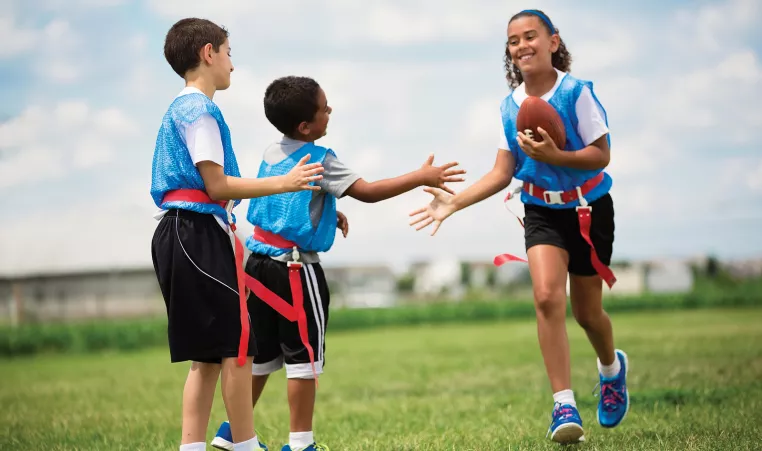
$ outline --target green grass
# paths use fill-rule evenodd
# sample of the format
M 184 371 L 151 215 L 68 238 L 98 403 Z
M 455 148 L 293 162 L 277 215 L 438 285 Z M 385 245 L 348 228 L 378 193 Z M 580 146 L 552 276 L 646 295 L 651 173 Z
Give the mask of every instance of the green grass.
M 29 323 L 16 327 L 0 325 L 0 359 L 41 354 L 64 353 L 74 354 L 107 351 L 131 351 L 166 345 L 166 317 L 109 321 L 93 320 L 82 322 L 42 324 Z M 490 301 L 471 299 L 460 302 L 438 302 L 398 306 L 394 308 L 368 309 L 336 309 L 331 312 L 331 331 L 367 330 L 371 328 L 428 324 L 435 325 L 472 323 L 535 317 L 534 301 L 509 298 Z M 647 312 L 743 307 L 762 307 L 762 279 L 751 280 L 739 283 L 733 282 L 709 281 L 700 279 L 693 292 L 674 294 L 643 294 L 634 296 L 605 298 L 605 308 L 609 313 L 634 312 Z M 571 309 L 567 309 L 567 314 L 571 317 Z
M 336 450 L 492 450 L 559 449 L 544 438 L 553 404 L 537 343 L 535 323 L 530 319 L 511 321 L 375 329 L 370 331 L 329 332 L 327 373 L 321 378 L 315 424 L 317 438 Z M 762 442 L 762 320 L 761 308 L 621 314 L 613 315 L 617 344 L 629 353 L 631 364 L 629 383 L 633 404 L 627 419 L 618 429 L 604 430 L 595 423 L 595 357 L 582 331 L 570 321 L 573 384 L 586 428 L 587 443 L 577 448 L 588 450 L 757 450 Z M 180 432 L 180 401 L 187 364 L 170 365 L 164 348 L 120 353 L 39 356 L 0 361 L 0 449 L 93 450 L 176 450 Z M 274 451 L 278 451 L 288 436 L 288 413 L 283 372 L 274 375 L 255 413 L 258 433 Z M 210 441 L 225 411 L 218 391 L 208 432 Z

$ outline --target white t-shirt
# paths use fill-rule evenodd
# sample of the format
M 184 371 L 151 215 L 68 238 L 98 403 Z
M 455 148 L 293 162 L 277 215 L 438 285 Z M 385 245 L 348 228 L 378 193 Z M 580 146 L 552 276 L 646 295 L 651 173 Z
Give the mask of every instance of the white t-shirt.
M 586 147 L 604 135 L 609 132 L 604 118 L 604 114 L 602 110 L 594 99 L 588 87 L 584 86 L 576 102 L 575 107 L 576 113 L 578 120 L 578 132 Z M 558 75 L 556 82 L 550 91 L 540 97 L 547 102 L 553 96 L 560 85 L 566 73 L 556 69 Z M 513 91 L 512 96 L 517 105 L 521 106 L 522 102 L 529 96 L 526 94 L 524 82 Z M 509 150 L 509 146 L 507 140 L 501 117 L 501 124 L 500 137 L 498 147 L 500 149 Z
M 224 167 L 224 153 L 219 126 L 215 118 L 207 112 L 199 117 L 196 121 L 191 124 L 179 123 L 179 132 L 182 139 L 188 149 L 192 162 L 197 166 L 199 162 L 206 161 L 211 161 L 219 165 Z M 186 87 L 175 97 L 177 98 L 187 94 L 198 93 L 203 94 L 203 92 L 194 87 Z M 213 216 L 227 234 L 228 227 L 223 220 L 216 215 Z M 153 216 L 158 220 L 165 215 L 167 211 L 161 210 Z

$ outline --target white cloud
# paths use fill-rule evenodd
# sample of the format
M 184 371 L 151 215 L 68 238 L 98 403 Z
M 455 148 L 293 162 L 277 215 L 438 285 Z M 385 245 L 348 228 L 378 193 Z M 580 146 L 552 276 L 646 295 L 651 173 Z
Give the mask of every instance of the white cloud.
M 233 131 L 233 141 L 243 175 L 255 176 L 265 144 L 280 136 L 263 116 L 262 99 L 266 85 L 276 77 L 290 74 L 314 76 L 326 90 L 334 112 L 327 136 L 317 143 L 334 148 L 344 162 L 370 181 L 414 171 L 433 150 L 438 164 L 457 159 L 468 172 L 468 182 L 453 186 L 459 192 L 492 168 L 496 152 L 500 100 L 507 94 L 501 63 L 506 21 L 517 8 L 506 2 L 394 1 L 365 3 L 348 0 L 328 0 L 318 10 L 309 2 L 181 1 L 144 2 L 146 9 L 172 21 L 187 16 L 207 17 L 230 28 L 236 68 L 231 89 L 215 96 Z M 748 155 L 762 123 L 759 55 L 748 36 L 759 19 L 759 4 L 751 0 L 704 5 L 693 12 L 660 11 L 652 15 L 640 10 L 627 24 L 615 13 L 583 4 L 538 3 L 554 18 L 574 56 L 573 74 L 591 80 L 610 115 L 618 224 L 617 251 L 621 256 L 655 248 L 651 237 L 706 217 L 706 205 L 723 205 L 739 187 L 745 193 L 761 193 L 762 161 Z M 149 242 L 155 226 L 148 190 L 150 185 L 150 156 L 158 120 L 180 84 L 163 59 L 159 47 L 167 29 L 138 29 L 129 22 L 113 55 L 91 54 L 85 44 L 95 38 L 64 11 L 69 3 L 53 2 L 57 13 L 51 23 L 0 13 L 0 30 L 29 33 L 27 41 L 5 40 L 23 48 L 5 47 L 11 56 L 32 52 L 33 68 L 55 84 L 75 84 L 118 56 L 132 62 L 123 72 L 124 87 L 113 81 L 114 108 L 95 108 L 95 98 L 67 102 L 70 91 L 14 109 L 22 113 L 0 125 L 0 190 L 39 180 L 53 181 L 60 192 L 68 190 L 64 182 L 95 168 L 106 168 L 115 155 L 132 155 L 137 173 L 114 176 L 114 184 L 125 188 L 99 187 L 98 194 L 111 202 L 92 217 L 91 202 L 66 203 L 44 214 L 57 216 L 57 230 L 67 236 L 66 244 L 46 231 L 43 212 L 5 221 L 0 226 L 0 271 L 150 264 Z M 408 226 L 408 213 L 429 201 L 421 189 L 372 206 L 349 199 L 339 200 L 339 208 L 350 216 L 350 239 L 338 238 L 326 262 L 395 262 L 459 255 L 486 258 L 505 251 L 523 255 L 523 231 L 501 204 L 500 194 L 448 219 L 435 239 Z M 673 249 L 706 249 L 700 234 L 684 242 L 669 236 L 659 238 Z M 74 6 L 102 6 L 117 5 L 120 0 L 78 0 Z M 41 86 L 29 85 L 28 98 L 47 98 Z M 142 134 L 136 120 L 151 116 L 149 135 Z M 104 247 L 103 253 L 83 252 L 96 242 Z M 427 50 L 412 58 L 408 45 Z M 244 223 L 246 201 L 235 212 Z M 743 211 L 736 208 L 726 214 L 741 218 Z M 587 24 L 605 24 L 593 33 Z M 41 30 L 29 29 L 31 23 L 43 23 Z M 86 216 L 92 227 L 80 226 Z M 521 214 L 520 203 L 511 206 Z
M 0 147 L 4 152 L 4 157 L 0 162 L 0 188 L 7 188 L 32 182 L 64 176 L 70 172 L 99 165 L 110 161 L 117 147 L 129 145 L 129 139 L 137 135 L 138 125 L 122 111 L 114 108 L 94 110 L 84 101 L 62 101 L 54 105 L 29 106 L 20 115 L 0 125 Z
M 19 26 L 16 22 L 14 16 L 10 15 L 0 15 L 0 42 L 4 43 L 0 48 L 0 59 L 4 59 L 20 55 L 35 47 L 40 38 L 40 33 L 36 30 Z
M 729 0 L 728 1 L 705 4 L 700 8 L 692 8 L 678 11 L 675 15 L 674 39 L 680 41 L 683 46 L 689 45 L 693 48 L 701 49 L 701 53 L 722 53 L 728 49 L 728 41 L 745 37 L 744 33 L 757 26 L 762 12 L 762 7 L 757 0 Z
M 82 202 L 77 202 L 57 210 L 39 211 L 20 217 L 9 218 L 0 224 L 0 269 L 1 274 L 18 274 L 64 272 L 73 270 L 112 269 L 135 267 L 151 267 L 150 238 L 157 223 L 151 216 L 151 212 L 141 208 L 130 207 L 127 203 L 107 202 L 103 199 L 90 199 Z M 51 231 L 50 217 L 55 217 L 55 231 Z
M 400 0 L 364 3 L 341 0 L 329 0 L 321 3 L 321 9 L 314 8 L 312 2 L 304 1 L 255 3 L 242 0 L 220 0 L 216 2 L 179 0 L 166 0 L 159 2 L 147 1 L 148 7 L 160 15 L 175 20 L 185 17 L 204 17 L 226 26 L 237 36 L 251 36 L 270 37 L 275 33 L 283 33 L 282 22 L 271 19 L 275 17 L 289 17 L 291 37 L 304 33 L 311 41 L 324 43 L 371 42 L 392 45 L 423 43 L 444 40 L 480 40 L 498 33 L 502 34 L 505 23 L 514 11 L 510 5 L 494 0 L 483 0 L 478 6 L 458 1 L 446 1 L 422 0 L 410 2 Z M 320 23 L 320 31 L 315 33 L 314 24 Z

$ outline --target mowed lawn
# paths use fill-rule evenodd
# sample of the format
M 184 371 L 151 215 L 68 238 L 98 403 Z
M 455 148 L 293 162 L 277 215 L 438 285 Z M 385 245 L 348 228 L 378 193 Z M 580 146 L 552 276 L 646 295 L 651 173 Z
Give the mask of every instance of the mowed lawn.
M 512 450 L 560 448 L 544 438 L 549 422 L 552 400 L 537 343 L 534 321 L 525 321 L 380 329 L 363 332 L 329 333 L 326 375 L 321 378 L 315 427 L 317 438 L 336 450 Z M 595 421 L 596 398 L 590 393 L 597 382 L 594 354 L 583 333 L 573 322 L 569 322 L 573 365 L 573 384 L 586 428 L 587 442 L 576 448 L 592 450 L 756 450 L 762 447 L 762 309 L 744 309 L 625 314 L 614 316 L 617 345 L 629 353 L 631 365 L 629 384 L 633 404 L 625 423 L 613 430 L 603 430 Z M 170 365 L 165 349 L 131 353 L 71 356 L 50 356 L 0 361 L 0 450 L 177 450 L 180 431 L 180 400 L 187 364 Z M 278 451 L 288 437 L 288 415 L 283 371 L 273 377 L 255 414 L 256 429 L 272 450 Z M 218 390 L 208 434 L 210 441 L 220 421 L 226 418 Z

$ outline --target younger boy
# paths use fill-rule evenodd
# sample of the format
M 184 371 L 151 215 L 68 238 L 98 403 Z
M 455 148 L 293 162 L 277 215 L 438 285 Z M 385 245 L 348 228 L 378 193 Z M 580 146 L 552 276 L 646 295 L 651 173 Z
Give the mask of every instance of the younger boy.
M 223 398 L 230 420 L 234 450 L 256 451 L 261 449 L 254 433 L 251 400 L 251 359 L 256 350 L 254 335 L 249 333 L 250 324 L 244 295 L 242 265 L 243 249 L 233 234 L 235 227 L 232 209 L 241 199 L 301 190 L 319 190 L 309 183 L 320 179 L 321 165 L 305 165 L 306 156 L 290 172 L 266 179 L 241 179 L 231 141 L 230 132 L 219 109 L 212 99 L 215 92 L 229 87 L 232 66 L 227 31 L 210 21 L 190 18 L 176 22 L 167 33 L 164 48 L 165 57 L 175 72 L 185 80 L 185 87 L 168 108 L 159 130 L 153 159 L 151 196 L 161 211 L 156 218 L 160 220 L 152 240 L 152 259 L 167 310 L 169 347 L 172 362 L 192 361 L 183 392 L 181 451 L 203 451 L 216 384 L 221 372 Z
M 288 171 L 305 155 L 311 155 L 311 161 L 323 163 L 323 179 L 315 183 L 322 188 L 321 192 L 284 194 L 251 200 L 247 218 L 255 227 L 254 235 L 247 239 L 247 247 L 252 251 L 246 266 L 246 273 L 289 304 L 281 312 L 293 306 L 295 311 L 303 310 L 307 328 L 292 319 L 300 317 L 299 311 L 290 319 L 283 317 L 271 299 L 264 298 L 255 291 L 249 300 L 253 329 L 257 335 L 259 351 L 253 362 L 252 398 L 255 406 L 269 375 L 285 365 L 288 382 L 288 396 L 291 416 L 289 442 L 281 451 L 321 451 L 329 448 L 315 443 L 312 424 L 316 389 L 314 377 L 322 373 L 325 361 L 325 335 L 329 314 L 329 290 L 317 253 L 329 251 L 333 243 L 337 224 L 336 200 L 346 195 L 364 202 L 376 202 L 394 197 L 423 185 L 442 188 L 451 192 L 443 183 L 461 181 L 464 170 L 452 169 L 458 163 L 451 163 L 438 167 L 433 166 L 433 154 L 420 169 L 398 177 L 369 183 L 343 164 L 332 150 L 313 144 L 325 135 L 331 112 L 325 94 L 316 81 L 305 77 L 284 77 L 274 81 L 266 90 L 264 104 L 266 117 L 284 136 L 265 150 L 258 177 L 277 176 Z M 223 449 L 231 450 L 227 431 L 229 426 L 224 422 L 211 445 Z

